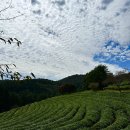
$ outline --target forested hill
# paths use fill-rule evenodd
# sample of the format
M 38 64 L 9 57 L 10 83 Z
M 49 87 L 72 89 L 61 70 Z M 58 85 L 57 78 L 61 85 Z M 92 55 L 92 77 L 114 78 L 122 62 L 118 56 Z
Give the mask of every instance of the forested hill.
M 35 101 L 39 101 L 47 98 L 50 97 L 57 95 L 57 86 L 53 81 L 47 80 L 43 80 L 36 79 L 38 80 L 34 80 L 16 81 L 10 81 L 8 80 L 0 81 L 0 112 L 8 110 L 14 107 L 22 106 L 26 104 L 31 103 Z
M 84 86 L 84 81 L 85 75 L 80 75 L 76 74 L 76 75 L 69 76 L 58 81 L 59 84 L 66 84 L 66 83 L 75 85 L 77 89 L 78 90 L 82 90 L 82 89 Z
M 46 79 L 37 79 L 29 80 L 19 81 L 1 80 L 0 83 L 0 112 L 8 110 L 14 107 L 17 107 L 25 105 L 33 102 L 38 101 L 51 97 L 58 95 L 59 95 L 58 87 L 63 84 L 69 83 L 70 84 L 74 84 L 77 88 L 77 90 L 79 90 L 83 83 L 83 75 L 72 75 L 74 76 L 70 76 L 58 81 L 54 81 Z
M 89 88 L 90 90 L 91 88 L 91 87 L 86 88 L 85 81 L 84 83 L 85 77 L 85 75 L 72 75 L 58 81 L 54 81 L 46 79 L 40 79 L 26 80 L 18 81 L 4 80 L 0 80 L 0 112 L 6 111 L 15 107 L 17 107 L 21 106 L 48 98 L 62 94 L 66 93 L 67 90 L 69 92 L 74 90 L 74 92 L 84 90 Z M 108 75 L 106 80 L 104 82 L 105 86 L 107 84 L 106 88 L 104 89 L 113 89 L 121 91 L 121 89 L 130 89 L 129 85 L 130 85 L 129 81 L 130 77 L 130 73 L 124 73 L 116 76 L 112 75 Z M 67 87 L 68 87 L 69 84 L 69 91 Z M 117 83 L 117 87 L 116 85 Z M 120 88 L 119 86 L 120 84 Z

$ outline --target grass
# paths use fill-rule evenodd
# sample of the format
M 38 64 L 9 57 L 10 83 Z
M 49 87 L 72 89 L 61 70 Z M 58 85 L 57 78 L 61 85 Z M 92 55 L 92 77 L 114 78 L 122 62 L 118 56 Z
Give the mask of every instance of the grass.
M 118 87 L 119 86 L 113 85 L 111 85 L 107 87 L 104 89 L 109 90 L 119 90 L 119 88 L 122 90 L 130 90 L 130 85 L 122 85 Z
M 122 92 L 122 93 L 111 91 L 96 92 L 88 91 L 84 91 L 86 92 L 82 92 L 61 96 L 59 96 L 51 98 L 38 102 L 24 106 L 19 108 L 13 109 L 7 112 L 0 113 L 0 130 L 130 130 L 130 92 Z

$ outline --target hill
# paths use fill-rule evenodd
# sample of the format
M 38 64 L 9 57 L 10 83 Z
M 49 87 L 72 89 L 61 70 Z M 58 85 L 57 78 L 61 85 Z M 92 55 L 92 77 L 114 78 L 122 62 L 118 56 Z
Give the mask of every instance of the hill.
M 58 88 L 57 90 L 58 85 L 53 81 L 45 79 L 35 79 L 37 80 L 14 81 L 6 80 L 0 81 L 0 112 L 8 110 L 14 107 L 22 106 L 35 101 L 39 101 L 44 99 L 58 95 Z
M 33 103 L 20 108 L 10 110 L 10 111 L 2 113 L 0 113 L 0 129 L 3 130 L 7 130 L 9 129 L 14 130 L 18 129 L 22 130 L 37 130 L 35 129 L 44 130 L 102 130 L 100 129 L 107 130 L 130 130 L 130 93 L 128 92 L 120 93 L 122 94 L 115 92 L 109 92 L 105 91 L 101 92 L 95 92 L 88 91 L 84 92 L 81 92 L 67 95 L 50 98 L 42 101 Z
M 80 75 L 76 74 L 76 75 L 69 76 L 58 81 L 59 84 L 66 84 L 66 83 L 75 85 L 77 89 L 78 90 L 82 90 L 84 86 L 84 81 L 85 75 Z
M 6 111 L 12 108 L 22 106 L 33 102 L 38 101 L 51 97 L 58 95 L 59 95 L 58 87 L 63 84 L 67 83 L 74 84 L 77 88 L 77 90 L 81 90 L 82 88 L 83 80 L 84 76 L 82 75 L 72 75 L 74 76 L 70 76 L 58 81 L 54 81 L 46 79 L 36 79 L 32 80 L 16 81 L 4 80 L 0 81 L 0 112 Z

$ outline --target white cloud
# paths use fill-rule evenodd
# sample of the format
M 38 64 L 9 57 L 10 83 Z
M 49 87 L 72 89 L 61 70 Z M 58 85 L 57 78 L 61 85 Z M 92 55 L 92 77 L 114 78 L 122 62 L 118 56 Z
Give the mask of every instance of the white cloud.
M 124 45 L 124 46 L 118 43 L 113 41 L 108 41 L 110 42 L 107 42 L 101 50 L 96 55 L 96 59 L 99 59 L 101 61 L 110 61 L 108 62 L 112 61 L 116 62 L 117 59 L 122 62 L 124 61 L 128 61 L 130 58 L 130 46 L 128 45 L 129 46 Z
M 12 8 L 5 12 L 1 17 L 13 16 L 15 14 L 20 12 L 25 14 L 24 16 L 11 21 L 0 21 L 0 29 L 4 31 L 7 36 L 17 37 L 23 41 L 23 45 L 19 48 L 14 46 L 0 45 L 3 51 L 0 55 L 0 61 L 3 63 L 8 62 L 15 63 L 19 68 L 19 70 L 28 72 L 32 71 L 38 76 L 42 76 L 47 78 L 58 79 L 63 77 L 69 75 L 77 73 L 85 73 L 91 70 L 96 65 L 100 63 L 95 61 L 94 62 L 93 57 L 95 53 L 100 52 L 102 46 L 107 40 L 112 39 L 118 41 L 123 45 L 129 44 L 130 40 L 130 11 L 128 7 L 126 12 L 120 11 L 126 7 L 127 0 L 111 0 L 110 4 L 108 0 L 94 0 L 96 1 L 88 0 L 89 1 L 83 0 L 45 0 L 47 1 L 39 0 L 33 0 L 33 4 L 31 4 L 31 0 L 13 0 Z M 112 65 L 108 65 L 111 70 L 114 71 L 121 68 L 117 66 Z M 0 7 L 1 8 L 7 5 L 5 1 L 6 0 L 2 0 L 3 4 Z M 100 8 L 105 6 L 105 10 L 101 10 Z

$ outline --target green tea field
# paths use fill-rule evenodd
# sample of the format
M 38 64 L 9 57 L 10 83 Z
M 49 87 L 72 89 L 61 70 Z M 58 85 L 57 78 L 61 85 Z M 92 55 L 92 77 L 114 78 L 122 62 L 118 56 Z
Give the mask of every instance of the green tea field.
M 42 101 L 27 105 L 26 106 L 11 110 L 0 114 L 0 130 L 130 130 L 130 93 L 128 92 L 122 92 L 121 94 L 118 92 L 114 92 L 104 91 L 100 92 L 84 91 L 86 92 L 81 92 L 67 95 L 50 98 Z

